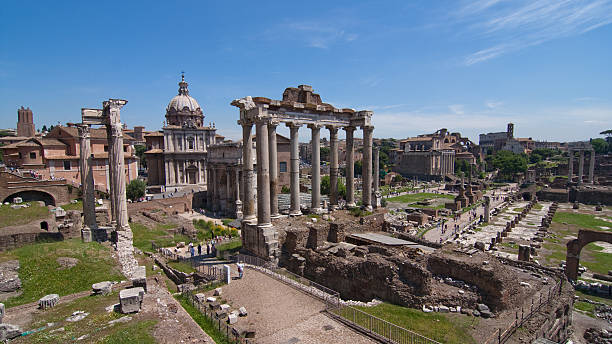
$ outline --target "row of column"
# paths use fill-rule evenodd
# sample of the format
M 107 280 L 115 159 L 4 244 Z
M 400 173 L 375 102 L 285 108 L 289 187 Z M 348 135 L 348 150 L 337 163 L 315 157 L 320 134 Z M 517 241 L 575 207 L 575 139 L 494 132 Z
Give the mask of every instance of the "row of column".
M 594 180 L 595 155 L 594 150 L 589 150 L 589 164 L 588 183 L 592 184 Z M 584 150 L 580 150 L 579 153 L 578 179 L 578 183 L 580 186 L 583 182 L 584 162 Z M 568 177 L 568 181 L 572 183 L 574 172 L 574 155 L 575 151 L 570 149 L 569 152 Z
M 209 165 L 207 169 L 207 206 L 212 212 L 225 211 L 230 215 L 234 215 L 238 218 L 241 217 L 241 213 L 240 176 L 240 169 L 236 166 L 225 166 L 227 165 L 213 166 Z
M 261 227 L 271 227 L 271 218 L 279 216 L 277 187 L 278 183 L 278 173 L 276 131 L 279 122 L 269 119 L 265 119 L 255 122 L 257 143 L 256 147 L 257 169 L 257 224 Z M 244 221 L 255 221 L 254 189 L 252 184 L 253 168 L 252 145 L 252 123 L 243 123 L 243 155 Z M 299 151 L 298 132 L 301 124 L 293 122 L 286 123 L 290 130 L 290 183 L 291 199 L 290 215 L 300 215 L 299 180 Z M 312 163 L 311 174 L 311 212 L 321 212 L 320 191 L 320 130 L 323 126 L 316 123 L 307 125 L 311 130 Z M 372 142 L 373 126 L 363 126 L 364 146 L 363 183 L 362 204 L 368 209 L 372 209 Z M 336 207 L 338 203 L 338 126 L 325 126 L 330 132 L 330 202 L 332 207 Z M 347 142 L 347 206 L 355 206 L 354 195 L 354 127 L 345 127 Z
M 187 160 L 178 160 L 170 159 L 164 161 L 165 167 L 166 185 L 190 184 L 189 177 L 187 172 L 188 162 Z M 200 160 L 196 160 L 194 165 L 197 169 L 197 173 L 196 177 L 195 184 L 201 184 L 206 183 L 205 174 L 204 172 L 206 169 L 204 162 Z

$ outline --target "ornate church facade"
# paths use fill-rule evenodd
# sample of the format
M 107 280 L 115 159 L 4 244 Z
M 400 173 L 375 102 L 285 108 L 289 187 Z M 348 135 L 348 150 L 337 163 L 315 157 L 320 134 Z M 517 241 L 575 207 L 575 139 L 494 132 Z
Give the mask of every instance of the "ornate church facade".
M 146 157 L 148 169 L 148 185 L 178 186 L 192 184 L 206 185 L 207 181 L 206 171 L 207 157 L 207 147 L 215 143 L 220 136 L 216 135 L 216 129 L 214 125 L 204 126 L 204 114 L 198 102 L 189 95 L 188 85 L 183 76 L 179 84 L 178 94 L 170 100 L 166 110 L 164 126 L 162 131 L 149 134 L 145 136 L 147 146 Z

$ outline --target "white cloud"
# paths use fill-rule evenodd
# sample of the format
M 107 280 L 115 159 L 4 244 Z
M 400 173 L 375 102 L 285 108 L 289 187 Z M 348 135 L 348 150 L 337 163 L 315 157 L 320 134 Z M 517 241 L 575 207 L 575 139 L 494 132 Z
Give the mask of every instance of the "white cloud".
M 590 0 L 582 1 L 560 0 L 523 0 L 519 1 L 482 0 L 471 1 L 458 9 L 453 11 L 455 24 L 459 24 L 466 28 L 466 34 L 486 40 L 489 46 L 481 49 L 465 57 L 464 64 L 468 66 L 489 60 L 502 55 L 553 40 L 582 34 L 608 24 L 612 23 L 612 0 Z
M 492 109 L 498 108 L 499 106 L 503 105 L 503 102 L 499 101 L 486 101 L 485 104 L 487 108 Z
M 465 105 L 459 104 L 448 105 L 449 110 L 455 114 L 462 115 L 465 113 L 464 106 Z
M 270 40 L 284 39 L 301 41 L 305 46 L 320 49 L 327 49 L 338 43 L 347 42 L 351 42 L 357 40 L 359 36 L 357 33 L 347 31 L 348 25 L 342 24 L 342 22 L 336 21 L 315 20 L 309 21 L 289 21 L 287 20 L 273 27 L 266 32 L 265 36 Z

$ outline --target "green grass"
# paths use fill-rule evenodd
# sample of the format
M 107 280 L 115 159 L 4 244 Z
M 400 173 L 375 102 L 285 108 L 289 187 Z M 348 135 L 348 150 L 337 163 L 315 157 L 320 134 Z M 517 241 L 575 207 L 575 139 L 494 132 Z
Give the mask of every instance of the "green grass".
M 47 207 L 39 205 L 37 202 L 28 202 L 31 206 L 27 208 L 13 209 L 8 205 L 0 205 L 0 228 L 11 226 L 23 225 L 33 221 L 43 219 L 49 216 L 49 210 Z
M 189 302 L 186 297 L 180 295 L 176 295 L 175 298 L 179 301 L 182 306 L 197 324 L 213 339 L 215 343 L 220 344 L 230 344 L 230 343 L 224 333 L 220 332 L 216 324 L 204 315 Z
M 450 199 L 454 199 L 453 195 L 444 194 L 428 193 L 418 193 L 414 194 L 410 194 L 393 197 L 386 199 L 390 202 L 405 203 L 412 203 L 428 199 L 443 198 Z
M 151 229 L 143 225 L 136 223 L 129 223 L 134 236 L 133 241 L 135 247 L 143 251 L 152 252 L 152 247 L 151 242 L 153 241 L 160 247 L 169 247 L 174 246 L 179 242 L 191 242 L 190 238 L 181 234 L 173 234 L 167 231 L 175 227 L 173 224 L 158 224 L 155 229 Z
M 553 222 L 561 223 L 565 223 L 578 226 L 583 229 L 589 229 L 601 231 L 612 231 L 612 222 L 606 221 L 599 219 L 595 218 L 595 215 L 567 212 L 563 212 L 557 211 L 553 218 Z M 599 227 L 608 227 L 608 229 L 603 229 Z
M 230 254 L 234 253 L 238 251 L 242 248 L 242 241 L 240 240 L 235 240 L 225 243 L 221 244 L 217 246 L 217 257 L 223 257 L 223 253 L 227 251 L 228 252 L 230 252 Z
M 355 307 L 362 311 L 417 333 L 424 336 L 446 344 L 462 344 L 477 343 L 469 334 L 472 325 L 479 320 L 477 318 L 454 314 L 424 313 L 419 310 L 384 303 L 373 307 Z M 369 317 L 361 315 L 355 317 L 355 321 L 359 324 L 367 328 L 369 327 Z M 345 306 L 339 314 L 353 322 L 353 313 Z
M 608 298 L 601 297 L 585 293 L 581 291 L 577 290 L 576 289 L 575 294 L 581 298 L 588 299 L 594 301 L 603 303 L 608 305 L 612 305 L 612 299 Z
M 604 248 L 593 243 L 587 245 L 582 249 L 581 253 L 581 257 L 580 264 L 588 268 L 590 271 L 606 275 L 612 266 L 612 254 L 608 253 L 600 252 Z
M 593 313 L 593 312 L 595 309 L 595 305 L 590 303 L 581 301 L 578 301 L 574 303 L 574 308 L 588 313 Z
M 75 203 L 70 203 L 60 206 L 62 208 L 67 211 L 72 210 L 77 210 L 82 211 L 83 209 L 83 204 L 82 200 L 79 200 Z
M 156 324 L 158 320 L 148 320 L 140 322 L 132 324 L 121 330 L 111 334 L 102 340 L 101 343 L 106 344 L 152 343 L 156 343 L 157 342 L 151 334 L 153 332 L 153 328 Z
M 236 219 L 226 218 L 224 219 L 222 219 L 222 224 L 225 226 L 230 226 L 228 225 Z
M 544 206 L 538 203 L 537 203 L 533 205 L 532 208 L 534 210 L 541 210 L 543 207 Z
M 171 261 L 167 264 L 171 267 L 177 270 L 188 274 L 196 272 L 196 271 L 192 266 L 191 264 L 184 261 L 180 261 L 176 262 L 175 261 Z
M 152 333 L 157 320 L 141 320 L 139 315 L 132 315 L 133 319 L 126 323 L 119 323 L 108 327 L 108 322 L 123 317 L 123 313 L 107 312 L 105 308 L 117 302 L 118 292 L 116 291 L 106 296 L 85 296 L 66 303 L 62 303 L 46 311 L 32 313 L 32 321 L 27 329 L 39 329 L 50 323 L 55 323 L 52 327 L 23 337 L 19 337 L 12 342 L 17 343 L 63 343 L 74 342 L 78 338 L 86 334 L 90 336 L 82 342 L 94 343 L 155 343 Z M 75 311 L 83 311 L 90 314 L 82 320 L 74 323 L 65 321 L 66 317 L 70 316 Z M 60 327 L 64 327 L 64 331 L 49 332 Z
M 518 212 L 519 212 L 519 213 L 523 211 L 524 208 L 520 207 L 516 208 L 514 208 L 513 211 Z
M 23 293 L 19 296 L 8 299 L 5 303 L 7 307 L 11 307 L 35 301 L 45 295 L 55 293 L 61 296 L 91 289 L 91 284 L 107 280 L 118 281 L 126 278 L 119 271 L 115 261 L 112 257 L 110 249 L 96 242 L 84 243 L 79 239 L 72 239 L 67 241 L 48 243 L 39 243 L 26 246 L 0 254 L 0 260 L 4 261 L 14 259 L 18 259 L 20 263 L 19 276 L 22 282 L 22 289 Z M 59 257 L 73 257 L 79 260 L 78 264 L 72 268 L 57 270 L 60 266 L 55 259 Z

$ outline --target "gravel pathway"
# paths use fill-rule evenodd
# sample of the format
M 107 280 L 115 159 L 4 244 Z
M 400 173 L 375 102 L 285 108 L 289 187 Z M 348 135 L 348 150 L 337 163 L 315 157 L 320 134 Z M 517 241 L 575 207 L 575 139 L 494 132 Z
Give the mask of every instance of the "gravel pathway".
M 280 344 L 297 343 L 350 343 L 354 344 L 369 343 L 377 343 L 368 337 L 362 335 L 340 323 L 330 318 L 323 312 L 325 305 L 322 301 L 295 289 L 279 281 L 260 272 L 250 269 L 245 269 L 244 278 L 240 280 L 232 280 L 230 284 L 223 287 L 223 298 L 231 305 L 231 309 L 237 309 L 243 305 L 247 310 L 249 315 L 245 318 L 239 318 L 239 323 L 247 324 L 256 330 L 256 339 L 258 343 Z

